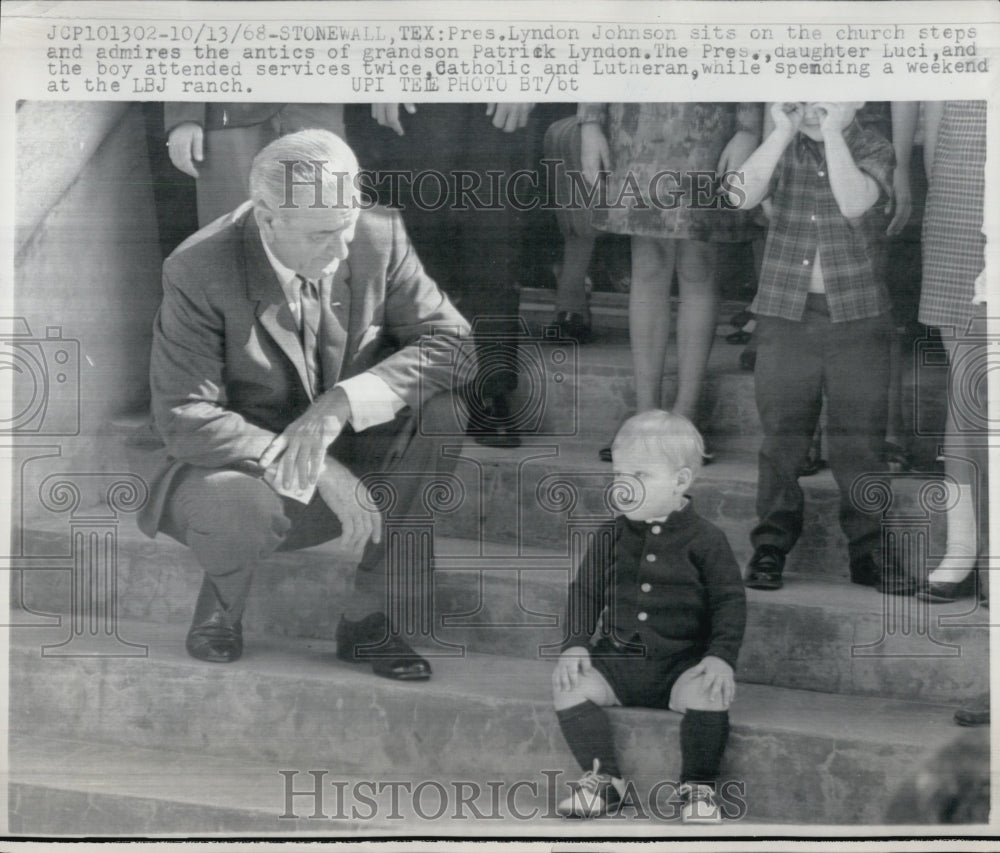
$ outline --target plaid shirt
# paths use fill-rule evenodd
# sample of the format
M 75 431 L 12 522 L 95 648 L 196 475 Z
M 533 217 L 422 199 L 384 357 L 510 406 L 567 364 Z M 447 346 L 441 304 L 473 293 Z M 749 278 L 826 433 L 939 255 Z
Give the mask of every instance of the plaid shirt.
M 876 262 L 884 225 L 883 205 L 891 197 L 894 148 L 881 134 L 861 128 L 855 120 L 843 132 L 856 166 L 876 181 L 881 191 L 879 200 L 857 219 L 847 219 L 841 214 L 829 182 L 824 145 L 799 132 L 783 153 L 773 173 L 768 194 L 774 201 L 759 285 L 752 311 L 757 314 L 797 321 L 803 318 L 817 248 L 820 253 L 821 267 L 831 322 L 842 322 L 878 316 L 889 310 L 889 298 L 885 283 L 876 273 Z

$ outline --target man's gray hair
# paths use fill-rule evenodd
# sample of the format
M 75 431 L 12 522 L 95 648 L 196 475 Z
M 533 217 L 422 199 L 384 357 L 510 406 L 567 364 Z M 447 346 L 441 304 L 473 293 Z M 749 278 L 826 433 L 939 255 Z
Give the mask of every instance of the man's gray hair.
M 258 153 L 252 163 L 249 179 L 250 198 L 256 204 L 261 202 L 273 210 L 292 207 L 351 205 L 355 196 L 355 180 L 359 170 L 357 158 L 345 141 L 330 131 L 319 129 L 309 129 L 284 136 L 269 144 Z

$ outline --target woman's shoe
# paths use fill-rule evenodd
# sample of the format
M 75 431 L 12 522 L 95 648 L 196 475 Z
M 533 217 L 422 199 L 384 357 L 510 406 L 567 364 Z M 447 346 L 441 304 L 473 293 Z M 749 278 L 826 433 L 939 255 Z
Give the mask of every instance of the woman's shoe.
M 913 467 L 913 460 L 912 456 L 906 449 L 892 441 L 885 441 L 885 457 L 888 470 L 892 473 L 903 473 L 911 471 Z
M 726 335 L 725 339 L 727 343 L 735 345 L 742 345 L 744 346 L 749 343 L 752 337 L 752 332 L 741 329 Z
M 558 329 L 561 338 L 574 340 L 579 344 L 589 343 L 592 339 L 592 321 L 589 311 L 581 312 L 573 312 L 561 311 L 556 314 L 555 325 Z
M 974 593 L 976 582 L 976 570 L 972 569 L 963 580 L 955 582 L 943 581 L 928 581 L 917 590 L 916 595 L 918 599 L 935 604 L 941 604 L 953 602 L 959 598 L 970 596 Z

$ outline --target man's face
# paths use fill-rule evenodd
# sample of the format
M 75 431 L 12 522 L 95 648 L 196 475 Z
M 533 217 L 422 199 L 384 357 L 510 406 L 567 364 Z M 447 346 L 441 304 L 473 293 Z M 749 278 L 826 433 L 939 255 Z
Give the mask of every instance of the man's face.
M 613 467 L 616 483 L 614 499 L 618 509 L 628 518 L 635 521 L 643 521 L 667 516 L 681 505 L 684 492 L 691 480 L 690 469 L 682 468 L 679 472 L 669 463 L 652 456 L 639 447 L 626 446 L 615 449 L 613 453 Z
M 258 208 L 258 220 L 267 245 L 281 263 L 306 278 L 315 280 L 331 272 L 347 257 L 349 244 L 353 240 L 359 211 L 352 205 L 340 206 L 313 208 L 304 206 L 288 209 Z

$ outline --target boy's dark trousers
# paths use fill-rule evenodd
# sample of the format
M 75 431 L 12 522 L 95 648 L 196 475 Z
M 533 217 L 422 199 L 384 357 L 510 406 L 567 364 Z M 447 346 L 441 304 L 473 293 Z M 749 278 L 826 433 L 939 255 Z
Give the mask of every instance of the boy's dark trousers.
M 756 401 L 765 435 L 759 456 L 757 507 L 759 522 L 750 535 L 754 548 L 771 544 L 787 554 L 797 541 L 803 527 L 803 496 L 796 474 L 805 458 L 821 411 L 824 391 L 827 401 L 829 463 L 840 490 L 840 524 L 848 540 L 851 562 L 881 548 L 881 516 L 860 511 L 851 500 L 851 485 L 859 475 L 883 471 L 891 336 L 891 325 L 888 315 L 832 324 L 824 294 L 808 294 L 806 310 L 801 321 L 761 316 L 757 326 L 758 350 L 755 373 Z

